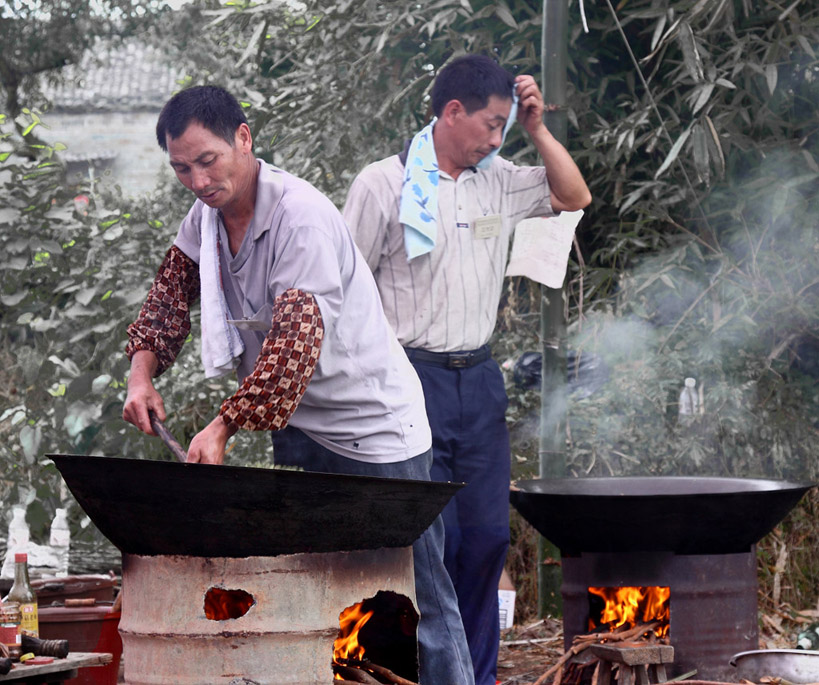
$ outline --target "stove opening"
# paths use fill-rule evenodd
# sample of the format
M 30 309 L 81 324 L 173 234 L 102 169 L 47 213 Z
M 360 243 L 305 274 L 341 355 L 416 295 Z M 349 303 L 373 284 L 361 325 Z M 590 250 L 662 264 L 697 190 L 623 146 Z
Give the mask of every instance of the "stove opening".
M 670 587 L 651 586 L 649 587 L 588 587 L 589 605 L 589 632 L 615 631 L 635 628 L 642 624 L 658 623 L 653 631 L 658 638 L 669 638 L 670 620 Z
M 239 618 L 245 615 L 255 603 L 253 596 L 244 590 L 238 589 L 226 589 L 212 586 L 205 594 L 204 607 L 205 616 L 211 620 L 220 621 Z
M 335 680 L 357 680 L 355 671 L 365 671 L 373 677 L 383 676 L 386 670 L 406 680 L 418 682 L 417 643 L 416 635 L 419 618 L 411 600 L 404 595 L 390 591 L 378 591 L 376 595 L 344 609 L 339 616 L 339 632 L 333 646 L 333 659 L 332 666 Z

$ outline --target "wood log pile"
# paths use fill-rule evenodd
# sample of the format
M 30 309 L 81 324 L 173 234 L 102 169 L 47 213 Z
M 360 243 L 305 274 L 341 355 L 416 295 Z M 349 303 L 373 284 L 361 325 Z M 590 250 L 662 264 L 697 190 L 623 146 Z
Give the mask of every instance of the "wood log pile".
M 374 685 L 417 685 L 417 683 L 404 678 L 383 667 L 366 660 L 346 659 L 337 659 L 333 664 L 333 672 L 342 678 L 332 680 L 332 685 L 353 685 L 357 684 Z
M 578 635 L 574 637 L 571 647 L 545 672 L 535 681 L 534 685 L 580 685 L 585 682 L 594 685 L 608 685 L 612 657 L 602 652 L 595 653 L 591 648 L 596 645 L 623 645 L 629 642 L 629 647 L 633 647 L 635 642 L 647 645 L 668 645 L 668 640 L 656 637 L 655 630 L 660 624 L 656 621 L 629 628 L 621 628 L 610 631 Z

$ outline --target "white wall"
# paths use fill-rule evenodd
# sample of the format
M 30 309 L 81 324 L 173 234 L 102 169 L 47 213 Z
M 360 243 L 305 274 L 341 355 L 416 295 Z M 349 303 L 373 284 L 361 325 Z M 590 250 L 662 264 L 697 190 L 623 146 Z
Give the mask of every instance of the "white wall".
M 102 177 L 104 183 L 115 183 L 120 185 L 127 196 L 137 196 L 153 190 L 158 179 L 160 169 L 167 164 L 167 158 L 156 142 L 155 127 L 159 112 L 124 113 L 114 112 L 80 114 L 51 112 L 45 115 L 45 122 L 50 128 L 37 128 L 37 134 L 48 143 L 62 142 L 69 149 L 61 155 L 68 163 L 69 183 L 77 183 L 77 174 L 87 175 L 87 164 L 79 161 L 91 158 L 94 164 L 96 178 Z

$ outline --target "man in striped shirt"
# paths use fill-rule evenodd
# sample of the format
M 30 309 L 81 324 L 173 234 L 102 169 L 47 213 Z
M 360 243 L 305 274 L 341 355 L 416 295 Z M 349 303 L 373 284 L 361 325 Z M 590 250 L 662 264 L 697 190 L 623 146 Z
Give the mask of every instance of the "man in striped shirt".
M 432 91 L 434 161 L 430 168 L 432 181 L 428 194 L 412 180 L 412 164 L 419 165 L 423 156 L 413 157 L 418 136 L 405 152 L 368 165 L 352 183 L 343 213 L 357 244 L 374 274 L 386 315 L 421 379 L 433 436 L 433 479 L 468 483 L 445 509 L 445 562 L 457 592 L 478 685 L 495 685 L 499 636 L 498 586 L 509 542 L 510 445 L 505 419 L 507 400 L 502 374 L 487 345 L 494 329 L 511 236 L 515 225 L 524 218 L 550 215 L 587 206 L 592 198 L 579 170 L 564 147 L 550 133 L 543 123 L 544 102 L 535 80 L 529 75 L 513 76 L 488 57 L 469 55 L 452 61 L 437 74 Z M 501 145 L 514 102 L 517 106 L 517 121 L 524 127 L 544 162 L 542 167 L 521 167 L 493 155 Z M 402 192 L 412 191 L 437 228 L 425 232 L 426 247 L 411 253 L 415 239 L 401 219 Z

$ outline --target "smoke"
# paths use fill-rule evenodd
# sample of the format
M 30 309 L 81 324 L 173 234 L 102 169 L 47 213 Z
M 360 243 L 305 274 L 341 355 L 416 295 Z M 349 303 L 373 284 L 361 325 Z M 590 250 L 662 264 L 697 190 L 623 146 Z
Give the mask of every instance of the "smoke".
M 798 174 L 792 156 L 772 159 L 721 197 L 712 196 L 710 220 L 669 240 L 665 248 L 645 257 L 622 273 L 616 294 L 570 325 L 566 350 L 580 359 L 595 360 L 597 372 L 605 367 L 607 379 L 592 392 L 583 393 L 585 369 L 577 362 L 573 379 L 571 367 L 565 393 L 551 397 L 542 414 L 550 421 L 559 421 L 565 405 L 567 457 L 567 475 L 712 475 L 802 479 L 816 479 L 819 474 L 816 456 L 819 451 L 819 285 L 819 190 L 816 173 Z M 678 420 L 679 398 L 686 377 L 695 378 L 702 413 L 685 423 Z

